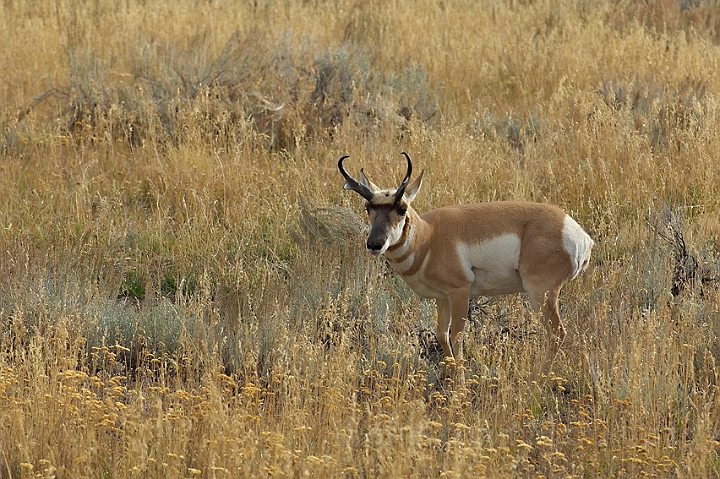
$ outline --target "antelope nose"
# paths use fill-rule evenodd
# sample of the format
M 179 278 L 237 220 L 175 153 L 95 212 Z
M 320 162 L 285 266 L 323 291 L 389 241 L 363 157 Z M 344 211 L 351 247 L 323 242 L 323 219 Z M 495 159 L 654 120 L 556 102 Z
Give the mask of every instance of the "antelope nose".
M 378 254 L 382 248 L 383 247 L 383 243 L 376 241 L 368 241 L 366 245 L 367 251 L 373 254 Z

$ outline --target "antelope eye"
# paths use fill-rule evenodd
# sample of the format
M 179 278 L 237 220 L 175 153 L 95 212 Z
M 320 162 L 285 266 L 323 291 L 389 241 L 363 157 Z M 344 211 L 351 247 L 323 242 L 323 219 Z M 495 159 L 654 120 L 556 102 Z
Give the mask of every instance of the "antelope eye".
M 404 216 L 406 214 L 407 210 L 407 208 L 403 207 L 399 207 L 401 208 L 398 208 L 397 212 L 400 216 Z

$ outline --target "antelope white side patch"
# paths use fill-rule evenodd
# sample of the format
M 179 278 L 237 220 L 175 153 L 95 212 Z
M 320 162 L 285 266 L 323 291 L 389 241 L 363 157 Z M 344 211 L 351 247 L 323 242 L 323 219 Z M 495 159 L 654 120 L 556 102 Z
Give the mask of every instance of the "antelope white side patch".
M 522 282 L 518 270 L 521 246 L 521 239 L 514 234 L 504 234 L 480 244 L 469 245 L 464 243 L 457 243 L 457 252 L 463 265 L 463 271 L 466 277 L 471 283 L 471 296 L 490 296 L 515 293 L 523 291 Z

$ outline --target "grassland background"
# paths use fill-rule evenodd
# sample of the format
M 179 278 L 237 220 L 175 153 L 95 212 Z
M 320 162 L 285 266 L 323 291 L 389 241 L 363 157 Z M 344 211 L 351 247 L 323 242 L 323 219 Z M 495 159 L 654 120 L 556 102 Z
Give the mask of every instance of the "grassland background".
M 720 5 L 715 1 L 302 1 L 4 1 L 0 5 L 0 141 L 0 477 L 718 477 L 720 441 L 718 253 L 720 249 Z M 520 296 L 480 302 L 467 328 L 467 388 L 451 391 L 433 341 L 434 305 L 416 298 L 381 262 L 365 255 L 361 199 L 343 190 L 335 162 L 344 153 L 354 174 L 361 165 L 378 184 L 393 186 L 405 171 L 400 151 L 408 151 L 427 176 L 415 205 L 419 211 L 452 203 L 512 199 L 553 202 L 567 209 L 597 241 L 590 270 L 566 287 L 560 300 L 569 335 L 546 384 L 532 384 L 528 377 L 544 340 L 539 323 Z

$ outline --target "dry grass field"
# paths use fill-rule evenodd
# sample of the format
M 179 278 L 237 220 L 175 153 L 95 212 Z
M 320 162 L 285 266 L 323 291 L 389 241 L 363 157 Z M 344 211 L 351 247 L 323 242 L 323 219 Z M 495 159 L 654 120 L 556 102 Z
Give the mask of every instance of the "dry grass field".
M 720 74 L 720 3 L 716 0 L 486 0 L 303 0 L 177 0 L 0 1 L 0 343 L 0 478 L 189 478 L 664 477 L 720 477 Z M 529 378 L 545 342 L 542 326 L 522 296 L 477 300 L 465 337 L 467 383 L 453 388 L 434 337 L 434 303 L 417 298 L 382 262 L 363 252 L 366 230 L 362 199 L 343 190 L 336 160 L 349 153 L 348 169 L 355 175 L 361 166 L 383 187 L 397 186 L 406 168 L 400 151 L 407 151 L 427 176 L 414 206 L 420 212 L 446 204 L 512 199 L 555 203 L 568 210 L 596 241 L 590 269 L 564 288 L 560 302 L 568 333 L 549 378 L 536 384 Z

